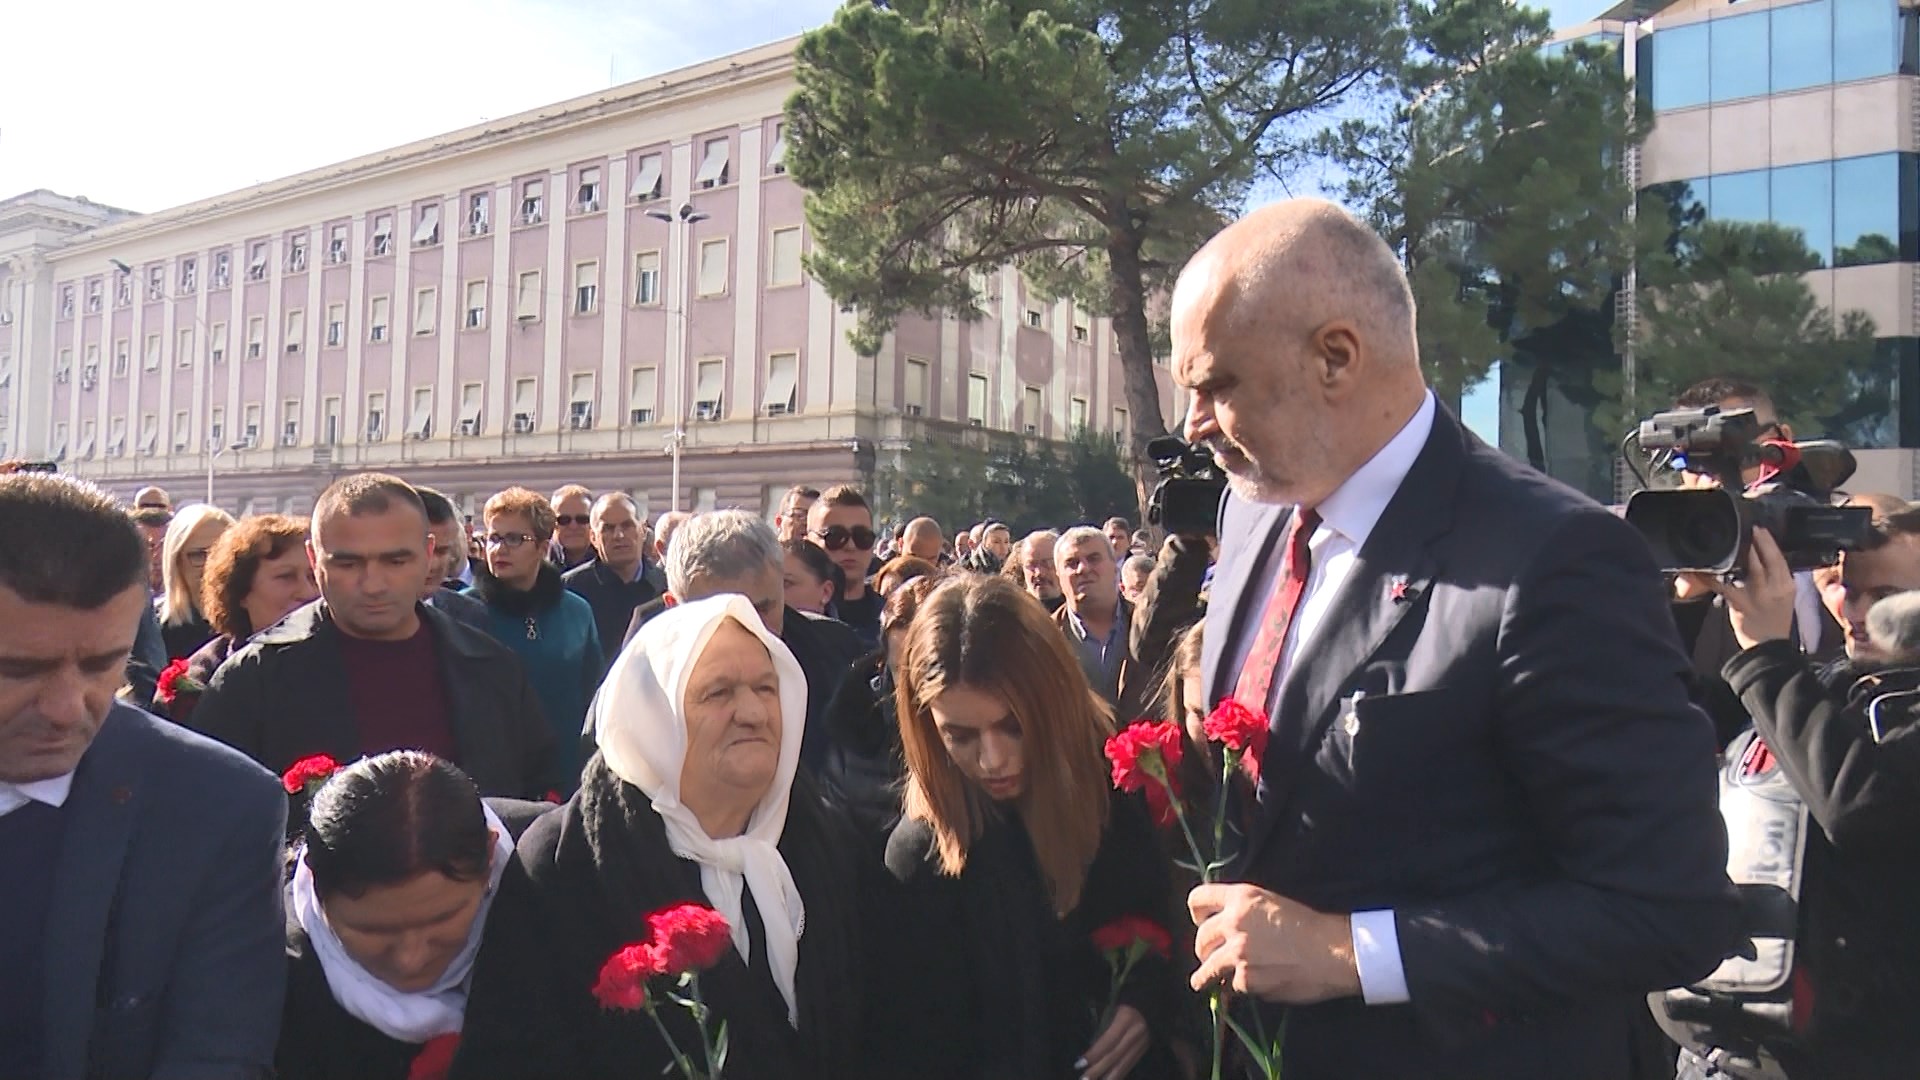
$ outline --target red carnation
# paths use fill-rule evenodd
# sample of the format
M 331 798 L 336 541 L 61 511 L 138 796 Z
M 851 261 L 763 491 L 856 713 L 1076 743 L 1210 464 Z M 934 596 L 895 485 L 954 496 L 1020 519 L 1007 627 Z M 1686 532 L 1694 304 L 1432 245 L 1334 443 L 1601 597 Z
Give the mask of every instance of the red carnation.
M 1134 948 L 1136 944 L 1144 944 L 1147 950 L 1162 957 L 1170 956 L 1172 944 L 1170 935 L 1164 928 L 1149 919 L 1137 916 L 1121 916 L 1095 931 L 1092 937 L 1095 947 L 1104 953 L 1125 953 Z
M 653 945 L 628 944 L 612 955 L 603 966 L 592 992 L 603 1008 L 630 1011 L 638 1011 L 647 1005 L 647 979 L 662 973 Z
M 185 658 L 175 658 L 161 671 L 156 684 L 155 701 L 162 705 L 171 705 L 180 693 L 200 693 L 206 688 L 189 676 L 189 660 Z
M 714 966 L 732 943 L 730 926 L 716 910 L 700 904 L 682 903 L 647 915 L 651 946 L 658 963 L 657 973 L 669 975 L 705 970 Z
M 296 762 L 282 776 L 284 789 L 290 794 L 299 794 L 311 783 L 323 781 L 340 769 L 339 763 L 330 756 L 322 754 L 306 757 Z
M 1157 723 L 1145 720 L 1136 722 L 1106 741 L 1105 752 L 1112 765 L 1112 782 L 1122 791 L 1143 791 L 1155 821 L 1162 825 L 1170 824 L 1175 818 L 1174 800 L 1178 794 L 1174 774 L 1182 758 L 1183 748 L 1180 729 L 1171 722 Z
M 407 1080 L 445 1080 L 450 1070 L 460 1038 L 458 1032 L 434 1037 L 428 1040 L 416 1054 L 410 1066 Z
M 1233 698 L 1226 698 L 1203 720 L 1203 733 L 1209 741 L 1220 743 L 1230 750 L 1247 753 L 1257 757 L 1264 751 L 1269 732 L 1268 720 L 1265 715 L 1248 708 Z

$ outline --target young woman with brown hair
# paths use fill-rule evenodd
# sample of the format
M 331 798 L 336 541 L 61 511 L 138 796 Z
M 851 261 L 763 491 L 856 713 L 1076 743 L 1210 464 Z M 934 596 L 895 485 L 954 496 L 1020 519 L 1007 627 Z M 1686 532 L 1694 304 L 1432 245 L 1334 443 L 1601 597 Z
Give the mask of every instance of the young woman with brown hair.
M 903 819 L 887 846 L 890 890 L 875 916 L 879 952 L 870 1021 L 876 1075 L 963 1079 L 1169 1076 L 1162 1040 L 1175 998 L 1166 958 L 1151 954 L 1134 967 L 1116 997 L 1105 955 L 1093 944 L 1094 932 L 1127 915 L 1166 928 L 1174 915 L 1169 873 L 1142 803 L 1112 791 L 1102 747 L 1114 724 L 1107 706 L 1092 692 L 1067 641 L 1034 598 L 999 576 L 961 575 L 935 589 L 915 616 L 897 672 L 896 706 L 907 776 Z

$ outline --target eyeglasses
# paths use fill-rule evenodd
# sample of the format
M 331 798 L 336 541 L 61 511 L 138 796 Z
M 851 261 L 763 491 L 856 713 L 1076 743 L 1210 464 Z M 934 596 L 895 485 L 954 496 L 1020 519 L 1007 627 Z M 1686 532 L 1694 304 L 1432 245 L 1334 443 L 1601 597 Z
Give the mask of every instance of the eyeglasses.
M 556 524 L 561 527 L 568 527 L 576 525 L 586 526 L 590 524 L 590 515 L 564 515 L 556 515 Z
M 535 542 L 537 538 L 531 534 L 523 533 L 508 534 L 490 533 L 483 538 L 484 543 L 490 547 L 502 547 L 509 550 L 517 549 L 525 544 Z
M 844 526 L 833 526 L 826 529 L 813 531 L 811 535 L 822 542 L 823 546 L 830 551 L 844 550 L 850 543 L 859 550 L 871 550 L 875 545 L 878 536 L 872 529 L 864 526 L 857 526 L 850 529 Z
M 211 549 L 190 549 L 183 553 L 184 561 L 190 566 L 203 567 L 207 563 Z

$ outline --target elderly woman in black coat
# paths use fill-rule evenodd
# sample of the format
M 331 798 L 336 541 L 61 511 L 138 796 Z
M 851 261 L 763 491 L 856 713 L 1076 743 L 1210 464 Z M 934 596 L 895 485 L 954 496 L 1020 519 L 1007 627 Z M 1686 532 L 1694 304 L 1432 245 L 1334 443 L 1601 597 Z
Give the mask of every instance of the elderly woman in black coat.
M 673 607 L 647 623 L 615 664 L 592 710 L 599 752 L 586 766 L 581 788 L 562 809 L 538 822 L 522 839 L 483 947 L 454 1078 L 656 1078 L 675 1066 L 672 1052 L 652 1016 L 601 1006 L 593 991 L 602 966 L 624 946 L 648 941 L 647 915 L 687 901 L 709 906 L 727 920 L 732 944 L 700 978 L 703 1000 L 726 1029 L 725 1080 L 859 1077 L 860 1004 L 855 878 L 861 873 L 851 833 L 797 773 L 805 707 L 805 678 L 796 660 L 742 596 L 724 595 Z M 672 1043 L 698 1057 L 702 1039 L 690 1012 L 663 999 L 664 979 L 651 988 Z

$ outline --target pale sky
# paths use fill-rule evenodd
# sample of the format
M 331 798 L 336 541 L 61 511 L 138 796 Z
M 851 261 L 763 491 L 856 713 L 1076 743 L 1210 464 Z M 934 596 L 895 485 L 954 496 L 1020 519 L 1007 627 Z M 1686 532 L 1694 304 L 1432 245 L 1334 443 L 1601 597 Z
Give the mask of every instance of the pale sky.
M 163 209 L 536 107 L 792 35 L 827 20 L 838 0 L 333 0 L 323 4 L 263 0 L 94 0 L 81 6 L 9 0 L 5 19 L 8 57 L 0 66 L 0 199 L 40 187 L 142 212 Z M 1605 0 L 1551 0 L 1559 22 L 1592 16 Z

